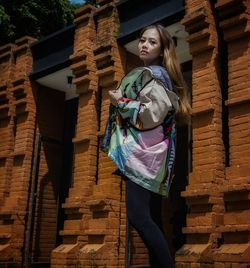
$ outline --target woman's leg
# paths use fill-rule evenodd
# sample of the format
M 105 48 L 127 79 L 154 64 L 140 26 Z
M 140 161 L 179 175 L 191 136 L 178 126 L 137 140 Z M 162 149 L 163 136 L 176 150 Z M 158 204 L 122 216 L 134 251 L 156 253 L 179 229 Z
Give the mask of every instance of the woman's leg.
M 162 231 L 153 218 L 158 217 L 158 224 L 160 224 L 159 215 L 159 208 L 154 206 L 160 205 L 159 198 L 156 198 L 155 194 L 149 191 L 127 179 L 126 184 L 126 203 L 127 213 L 128 219 L 130 223 L 138 232 L 148 249 L 149 250 L 150 260 L 152 268 L 172 268 L 173 264 L 166 240 Z M 151 211 L 158 212 L 151 215 Z

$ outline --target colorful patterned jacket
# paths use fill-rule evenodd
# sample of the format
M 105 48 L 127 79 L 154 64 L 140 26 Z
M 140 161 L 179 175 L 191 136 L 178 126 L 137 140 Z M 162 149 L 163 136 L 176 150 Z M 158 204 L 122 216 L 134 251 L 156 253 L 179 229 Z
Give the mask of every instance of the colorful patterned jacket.
M 165 68 L 158 66 L 151 66 L 147 67 L 140 67 L 133 70 L 124 77 L 117 89 L 109 92 L 111 100 L 118 105 L 110 105 L 109 118 L 107 122 L 105 133 L 102 146 L 102 150 L 116 163 L 119 173 L 136 183 L 149 190 L 162 195 L 166 196 L 168 192 L 173 175 L 173 171 L 175 156 L 175 137 L 176 135 L 174 118 L 175 112 L 178 108 L 178 97 L 174 91 L 170 78 Z

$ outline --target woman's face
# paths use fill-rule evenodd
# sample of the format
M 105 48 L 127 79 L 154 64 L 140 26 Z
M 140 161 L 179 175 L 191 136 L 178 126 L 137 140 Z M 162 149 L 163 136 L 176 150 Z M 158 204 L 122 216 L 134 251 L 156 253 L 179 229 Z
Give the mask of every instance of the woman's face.
M 161 41 L 159 32 L 154 28 L 150 28 L 145 31 L 144 32 L 141 37 L 138 44 L 139 56 L 142 61 L 143 61 L 145 66 L 154 65 L 158 65 L 160 64 L 161 46 Z

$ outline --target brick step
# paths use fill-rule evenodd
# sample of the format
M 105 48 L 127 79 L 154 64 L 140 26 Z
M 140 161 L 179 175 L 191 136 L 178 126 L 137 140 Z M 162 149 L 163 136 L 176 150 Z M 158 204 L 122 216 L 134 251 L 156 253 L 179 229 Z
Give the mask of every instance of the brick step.
M 199 234 L 199 233 L 201 234 L 212 233 L 214 230 L 215 229 L 209 226 L 197 226 L 195 227 L 183 227 L 182 229 L 183 233 L 188 234 Z
M 0 244 L 0 256 L 3 256 L 5 251 L 7 251 L 11 249 L 11 247 L 9 243 L 5 244 Z M 1 266 L 1 262 L 0 264 L 0 267 L 4 267 L 6 266 Z
M 86 54 L 81 53 L 83 54 L 77 53 L 79 54 L 72 54 L 70 57 L 71 61 L 74 62 L 85 61 L 86 59 Z
M 72 208 L 73 210 L 74 208 L 77 209 L 81 208 L 83 205 L 83 201 L 75 201 L 68 198 L 67 198 L 65 203 L 62 204 L 62 208 L 68 209 Z
M 12 211 L 11 214 L 16 210 L 14 209 L 18 203 L 19 205 L 21 201 L 21 199 L 17 197 L 7 197 L 4 202 L 4 204 L 0 210 L 0 215 L 2 211 L 5 215 L 6 211 L 7 213 L 11 211 Z
M 176 262 L 182 262 L 182 261 L 186 262 L 187 260 L 189 263 L 191 258 L 192 260 L 192 262 L 197 262 L 204 256 L 209 256 L 209 253 L 211 248 L 211 244 L 207 243 L 209 244 L 185 244 L 176 252 L 175 259 Z
M 83 220 L 79 219 L 68 219 L 64 221 L 64 227 L 63 229 L 68 231 L 73 230 L 78 230 L 83 229 Z
M 111 46 L 109 47 L 108 47 L 103 51 L 97 51 L 96 50 L 95 55 L 94 57 L 95 61 L 101 61 L 110 56 L 112 56 Z
M 0 246 L 8 244 L 11 238 L 11 233 L 7 232 L 4 232 L 0 230 Z M 1 251 L 1 246 L 0 248 L 0 253 Z
M 109 219 L 105 218 L 100 218 L 98 219 L 91 219 L 88 221 L 88 225 L 86 229 L 86 233 L 87 232 L 90 230 L 98 231 L 99 230 L 103 235 L 103 230 L 104 230 L 108 229 L 109 225 Z
M 0 110 L 9 110 L 9 104 L 8 103 L 6 104 L 0 105 Z
M 2 98 L 3 99 L 7 99 L 7 92 L 5 89 L 4 91 L 0 91 L 0 100 Z
M 246 266 L 242 266 L 245 267 L 249 267 L 250 259 L 250 243 L 244 243 L 240 244 L 238 243 L 236 244 L 224 244 L 220 246 L 220 248 L 215 251 L 213 257 L 215 261 L 224 262 L 228 262 L 229 259 L 231 263 L 232 262 L 236 263 L 238 262 L 243 264 L 246 263 Z
M 62 230 L 59 232 L 60 236 L 74 236 L 83 235 L 87 234 L 85 232 L 85 230 Z
M 76 71 L 81 70 L 86 68 L 87 66 L 86 60 L 82 60 L 84 61 L 80 61 L 72 64 L 70 67 L 73 71 Z
M 11 238 L 11 234 L 9 233 L 4 233 L 0 232 L 0 239 L 10 239 Z
M 115 67 L 113 66 L 108 66 L 108 67 L 101 69 L 97 71 L 97 75 L 100 77 L 113 74 L 115 73 Z
M 234 225 L 229 225 L 221 226 L 216 228 L 216 231 L 224 233 L 227 232 L 241 232 L 250 231 L 250 224 L 244 224 L 238 225 L 240 224 L 236 224 Z
M 73 78 L 73 79 L 72 83 L 76 85 L 83 83 L 88 83 L 91 79 L 89 75 L 85 75 L 77 78 Z M 88 89 L 84 90 L 83 92 L 79 90 L 76 92 L 80 93 L 87 92 L 90 90 Z
M 109 230 L 105 229 L 94 229 L 88 228 L 90 229 L 85 230 L 85 234 L 88 235 L 105 235 L 109 234 Z
M 192 197 L 197 198 L 206 196 L 208 197 L 210 195 L 211 191 L 211 189 L 194 189 L 190 190 L 188 189 L 180 194 L 182 195 L 180 196 L 187 198 Z
M 14 210 L 3 210 L 3 208 L 0 212 L 0 219 L 3 219 L 10 218 L 14 212 Z
M 225 193 L 236 192 L 240 192 L 249 191 L 250 193 L 250 178 L 248 179 L 244 178 L 240 178 L 238 179 L 236 181 L 236 179 L 227 183 L 225 183 L 221 189 L 221 191 Z

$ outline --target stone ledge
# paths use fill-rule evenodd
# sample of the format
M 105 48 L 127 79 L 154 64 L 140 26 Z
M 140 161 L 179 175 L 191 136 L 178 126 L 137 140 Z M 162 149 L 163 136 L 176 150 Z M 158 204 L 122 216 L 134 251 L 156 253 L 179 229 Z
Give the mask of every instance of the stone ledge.
M 226 106 L 230 107 L 243 104 L 245 103 L 249 103 L 250 101 L 250 93 L 249 95 L 245 96 L 247 95 L 240 96 L 236 98 L 233 98 L 229 100 L 225 101 Z
M 0 53 L 5 53 L 5 51 L 11 50 L 16 47 L 16 45 L 12 43 L 8 43 L 8 44 L 1 46 L 0 47 Z M 1 58 L 1 54 L 0 56 Z
M 37 41 L 37 39 L 33 37 L 29 36 L 25 35 L 27 36 L 24 36 L 16 40 L 15 43 L 16 45 L 20 46 L 24 44 L 28 44 L 29 45 L 36 41 Z
M 9 233 L 0 233 L 0 239 L 10 239 L 11 238 L 11 234 Z
M 198 9 L 189 14 L 187 14 L 181 22 L 185 27 L 188 32 L 191 33 L 195 32 L 197 29 L 203 28 L 209 25 L 208 21 L 206 19 L 208 15 L 206 9 L 203 7 L 202 7 Z
M 250 243 L 246 243 L 248 244 L 224 244 L 220 246 L 220 248 L 215 250 L 214 255 L 213 257 L 215 261 L 234 262 L 245 263 L 246 261 L 249 265 L 250 259 Z
M 0 245 L 1 261 L 4 260 L 3 254 L 6 252 L 4 251 L 11 250 L 11 246 L 8 242 L 7 244 L 2 244 Z M 6 258 L 9 259 L 11 258 Z M 13 264 L 12 262 L 11 264 Z M 10 253 L 11 255 L 11 252 Z
M 197 198 L 206 196 L 209 197 L 211 190 L 209 189 L 202 189 L 204 190 L 196 189 L 198 190 L 195 189 L 191 190 L 187 190 L 181 193 L 181 196 L 187 198 Z
M 67 200 L 66 198 L 66 202 L 62 204 L 62 208 L 66 209 L 70 209 L 73 208 L 71 209 L 81 208 L 83 205 L 83 201 L 67 201 Z
M 72 236 L 81 235 L 85 235 L 86 233 L 86 231 L 84 230 L 62 230 L 58 233 L 62 236 Z
M 72 62 L 74 62 L 85 61 L 87 56 L 85 53 L 85 52 L 80 52 L 70 55 L 70 57 L 69 57 Z
M 26 79 L 26 76 L 22 75 L 17 76 L 19 77 L 15 77 L 15 79 L 11 81 L 11 82 L 13 86 L 13 87 L 17 87 L 16 86 L 24 83 Z
M 5 52 L 1 54 L 0 55 L 0 60 L 5 58 L 8 57 L 10 58 L 13 54 L 14 46 L 11 51 L 11 48 L 10 50 Z M 2 50 L 3 52 L 3 49 Z
M 233 193 L 242 192 L 249 192 L 250 194 L 250 183 L 246 183 L 248 182 L 244 179 L 243 178 L 244 184 L 236 184 L 232 182 L 225 183 L 222 187 L 221 190 L 224 194 L 228 193 L 228 194 L 232 193 L 233 195 Z M 238 198 L 240 201 L 240 196 Z
M 87 68 L 87 65 L 86 60 L 81 60 L 83 61 L 78 61 L 72 64 L 71 63 L 70 69 L 74 71 L 75 71 Z
M 183 233 L 188 234 L 209 234 L 213 232 L 214 232 L 215 228 L 214 228 L 210 226 L 197 226 L 195 227 L 183 227 L 182 229 Z
M 228 225 L 217 227 L 216 226 L 216 231 L 219 232 L 224 233 L 241 232 L 250 231 L 250 224 L 244 224 L 238 225 L 240 224 L 236 224 L 234 225 Z
M 109 231 L 106 229 L 100 229 L 102 228 L 98 229 L 91 229 L 91 226 L 90 228 L 85 230 L 84 234 L 87 235 L 105 235 L 109 234 Z
M 15 212 L 14 210 L 0 210 L 0 217 L 3 216 L 7 216 L 7 214 L 10 218 Z
M 197 262 L 205 256 L 209 255 L 210 250 L 211 248 L 211 244 L 194 244 L 196 245 L 190 244 L 185 244 L 176 252 L 175 257 L 176 262 L 188 261 L 189 262 Z
M 214 111 L 216 107 L 214 104 L 209 104 L 208 106 L 194 107 L 192 111 L 192 116 L 198 116 L 202 115 L 206 113 L 210 113 Z
M 97 75 L 101 78 L 101 77 L 106 76 L 112 74 L 116 73 L 115 72 L 115 67 L 113 66 L 108 66 L 108 67 L 101 69 L 97 71 Z
M 89 83 L 91 79 L 89 75 L 87 74 L 76 78 L 73 78 L 72 83 L 76 85 L 85 83 Z M 92 90 L 88 88 L 88 89 L 83 91 L 83 92 L 79 89 L 77 89 L 77 93 L 79 94 L 84 93 L 91 91 L 92 91 Z
M 72 142 L 75 144 L 85 143 L 90 141 L 91 140 L 91 136 L 93 135 L 89 134 L 88 135 L 80 136 L 78 136 L 72 139 Z
M 8 104 L 0 105 L 0 111 L 7 110 L 5 111 L 9 111 L 9 104 L 7 103 Z M 2 118 L 10 116 L 8 115 L 2 117 L 0 116 Z

